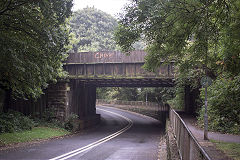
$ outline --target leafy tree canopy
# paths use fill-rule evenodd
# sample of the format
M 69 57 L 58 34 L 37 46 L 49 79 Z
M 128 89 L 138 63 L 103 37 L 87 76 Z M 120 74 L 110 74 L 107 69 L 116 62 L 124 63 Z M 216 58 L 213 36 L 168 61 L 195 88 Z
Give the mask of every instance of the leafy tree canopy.
M 66 51 L 64 47 L 68 40 L 68 33 L 65 21 L 71 14 L 72 0 L 43 0 L 45 1 L 37 0 L 1 0 L 0 3 L 0 78 L 0 88 L 11 91 L 14 96 L 29 97 L 29 96 L 38 97 L 42 92 L 42 88 L 46 87 L 48 82 L 57 80 L 55 79 L 63 74 L 62 67 L 62 60 L 66 57 L 65 53 Z
M 156 102 L 160 104 L 166 103 L 166 102 L 174 97 L 175 93 L 174 88 L 161 88 L 163 87 L 157 88 L 134 88 L 120 87 L 117 87 L 113 88 L 98 88 L 97 91 L 97 98 L 100 99 L 115 100 L 134 101 L 143 101 Z
M 197 0 L 134 0 L 131 6 L 126 8 L 126 13 L 120 20 L 120 24 L 115 34 L 115 39 L 125 53 L 132 49 L 132 44 L 143 36 L 148 41 L 148 55 L 146 58 L 146 63 L 145 68 L 152 70 L 159 66 L 162 59 L 169 60 L 175 60 L 180 67 L 180 71 L 186 71 L 189 69 L 199 67 L 206 71 L 216 72 L 217 68 L 221 70 L 229 72 L 234 75 L 238 74 L 240 71 L 240 38 L 239 34 L 240 20 L 240 2 L 237 0 L 195 1 Z
M 132 44 L 142 38 L 147 39 L 147 50 L 148 54 L 146 58 L 145 68 L 151 71 L 155 70 L 160 65 L 162 60 L 169 61 L 174 60 L 176 67 L 176 77 L 177 81 L 175 103 L 183 106 L 184 86 L 189 85 L 193 88 L 197 89 L 201 87 L 199 82 L 202 75 L 207 75 L 211 77 L 215 80 L 209 90 L 208 100 L 210 128 L 219 131 L 234 133 L 239 133 L 240 119 L 239 115 L 240 111 L 239 107 L 240 87 L 239 81 L 240 73 L 240 0 L 217 0 L 213 1 L 195 0 L 133 0 L 131 5 L 126 8 L 126 14 L 119 19 L 119 26 L 115 34 L 116 41 L 121 47 L 123 52 L 127 52 L 133 48 Z M 202 120 L 204 111 L 200 109 L 200 114 L 199 119 Z M 195 101 L 201 104 L 201 102 Z
M 88 7 L 81 10 L 79 10 L 73 13 L 72 19 L 70 21 L 71 32 L 72 40 L 71 39 L 72 47 L 72 51 L 74 52 L 89 51 L 97 51 L 116 50 L 116 44 L 113 39 L 113 32 L 117 25 L 117 20 L 110 15 L 93 7 Z

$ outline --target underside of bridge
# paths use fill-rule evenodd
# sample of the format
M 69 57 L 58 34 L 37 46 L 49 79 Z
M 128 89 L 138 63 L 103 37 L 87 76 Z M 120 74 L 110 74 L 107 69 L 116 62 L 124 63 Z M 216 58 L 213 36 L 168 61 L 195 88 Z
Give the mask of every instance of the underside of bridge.
M 57 116 L 60 120 L 66 120 L 71 113 L 77 114 L 79 118 L 88 121 L 91 117 L 99 119 L 99 118 L 96 114 L 96 88 L 99 87 L 167 87 L 174 87 L 174 61 L 166 64 L 163 61 L 155 72 L 147 72 L 142 67 L 144 64 L 144 58 L 147 54 L 143 51 L 134 51 L 128 56 L 119 52 L 97 52 L 75 53 L 71 53 L 66 61 L 65 60 L 64 68 L 69 74 L 68 78 L 55 84 L 49 86 L 44 97 L 38 105 L 54 108 Z M 186 86 L 185 93 L 185 110 L 191 112 L 194 102 L 190 101 L 192 94 L 190 88 Z M 33 102 L 29 102 L 29 106 L 32 106 Z M 24 101 L 22 107 L 26 106 Z M 43 110 L 39 106 L 41 112 Z M 14 104 L 10 105 L 14 107 Z M 30 110 L 28 114 L 31 114 Z
M 68 93 L 68 108 L 69 108 L 68 112 L 77 114 L 80 118 L 90 117 L 95 115 L 96 113 L 96 88 L 99 87 L 173 87 L 173 81 L 168 79 L 167 80 L 157 79 L 143 79 L 145 80 L 137 79 L 70 79 L 68 83 L 69 88 Z
M 174 86 L 174 82 L 173 79 L 168 78 L 164 79 L 160 78 L 159 79 L 155 78 L 151 78 L 139 79 L 132 78 L 132 79 L 123 78 L 121 79 L 75 79 L 78 81 L 83 84 L 91 86 L 100 87 L 140 87 L 172 87 Z
M 65 63 L 64 68 L 69 74 L 69 90 L 68 94 L 69 104 L 69 112 L 77 114 L 81 117 L 95 116 L 96 112 L 96 108 L 95 104 L 96 100 L 96 88 L 99 87 L 174 87 L 174 69 L 173 62 L 171 63 L 165 64 L 162 62 L 159 68 L 154 72 L 149 72 L 145 71 L 142 67 L 144 64 L 144 57 L 146 56 L 146 52 L 142 51 L 134 51 L 128 56 L 120 52 L 93 52 L 71 53 Z

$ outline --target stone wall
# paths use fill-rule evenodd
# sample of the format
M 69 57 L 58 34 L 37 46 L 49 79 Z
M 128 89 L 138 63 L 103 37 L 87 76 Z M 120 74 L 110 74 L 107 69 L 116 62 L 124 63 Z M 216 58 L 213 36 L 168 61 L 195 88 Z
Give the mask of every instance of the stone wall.
M 54 117 L 61 121 L 66 121 L 71 113 L 78 115 L 79 119 L 79 129 L 89 127 L 96 124 L 100 122 L 100 115 L 96 115 L 96 87 L 91 85 L 87 85 L 77 80 L 59 80 L 56 84 L 52 84 L 45 90 L 43 95 L 37 100 L 31 99 L 28 100 L 18 99 L 17 100 L 12 98 L 10 99 L 8 104 L 6 110 L 10 109 L 24 113 L 26 115 L 34 115 L 36 114 L 42 116 L 46 110 L 52 111 L 55 113 Z M 0 104 L 2 107 L 1 103 Z
M 68 81 L 59 81 L 58 83 L 49 86 L 47 91 L 48 93 L 47 102 L 47 106 L 48 108 L 52 108 L 55 111 L 57 119 L 64 121 L 68 118 L 69 114 L 69 97 L 68 93 L 70 90 L 69 84 Z

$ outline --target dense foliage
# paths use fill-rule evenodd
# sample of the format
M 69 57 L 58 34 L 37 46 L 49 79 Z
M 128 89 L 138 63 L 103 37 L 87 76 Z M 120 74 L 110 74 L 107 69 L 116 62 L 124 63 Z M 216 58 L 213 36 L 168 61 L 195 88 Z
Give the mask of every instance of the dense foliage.
M 60 128 L 64 128 L 69 131 L 73 131 L 75 123 L 76 123 L 75 120 L 78 119 L 78 116 L 74 114 L 71 114 L 68 119 L 64 122 L 61 121 L 57 119 L 55 112 L 57 112 L 52 108 L 47 108 L 42 115 L 35 113 L 36 114 L 30 116 L 26 116 L 22 113 L 17 111 L 10 110 L 6 113 L 0 113 L 0 134 L 2 133 L 6 133 L 21 132 L 26 130 L 30 130 L 34 127 L 41 127 Z
M 210 129 L 226 133 L 227 132 L 238 134 L 240 133 L 240 84 L 240 76 L 237 76 L 233 79 L 227 79 L 223 76 L 219 76 L 215 82 L 208 89 L 208 98 L 209 96 L 208 103 L 208 109 L 210 124 L 209 122 L 209 127 Z M 203 125 L 203 114 L 204 110 L 203 109 L 199 112 L 201 112 L 199 119 L 200 124 Z M 203 91 L 202 93 L 202 99 L 204 96 Z
M 5 113 L 1 113 L 0 116 L 0 133 L 10 132 L 17 132 L 25 130 L 31 130 L 34 125 L 34 121 L 30 119 L 30 118 L 23 115 L 22 113 L 10 110 L 9 112 Z
M 50 81 L 56 81 L 56 78 L 63 75 L 62 66 L 62 60 L 66 57 L 65 53 L 66 51 L 64 47 L 68 41 L 68 33 L 66 25 L 66 20 L 71 14 L 72 0 L 61 0 L 63 1 L 53 0 L 36 1 L 30 0 L 1 0 L 0 3 L 0 75 L 0 88 L 11 91 L 14 96 L 18 96 L 27 98 L 28 96 L 37 97 L 42 93 L 42 88 L 46 87 Z
M 93 51 L 97 51 L 116 50 L 116 44 L 113 39 L 113 32 L 117 25 L 117 20 L 110 15 L 106 13 L 95 8 L 88 7 L 81 10 L 74 12 L 72 17 L 70 21 L 71 40 L 72 47 L 72 51 L 75 52 L 88 51 L 86 52 Z
M 156 102 L 160 104 L 166 103 L 166 102 L 174 97 L 175 93 L 174 88 L 121 88 L 115 87 L 117 88 L 98 88 L 97 91 L 97 97 L 98 99 L 115 100 L 134 101 L 141 101 Z
M 200 88 L 200 80 L 205 74 L 215 80 L 213 85 L 209 90 L 210 94 L 208 95 L 210 108 L 209 113 L 210 120 L 209 123 L 211 128 L 226 132 L 237 133 L 234 126 L 226 127 L 232 125 L 239 127 L 240 117 L 230 118 L 230 115 L 235 115 L 239 112 L 238 97 L 240 97 L 239 91 L 240 91 L 238 78 L 240 71 L 240 17 L 240 1 L 236 0 L 197 1 L 193 0 L 164 0 L 160 1 L 154 0 L 134 0 L 130 6 L 126 8 L 126 13 L 119 21 L 119 27 L 115 34 L 116 41 L 121 47 L 123 52 L 127 52 L 132 49 L 132 45 L 141 38 L 147 39 L 147 50 L 148 54 L 146 58 L 145 68 L 151 71 L 155 70 L 161 63 L 162 60 L 169 61 L 175 61 L 176 70 L 177 90 L 175 100 L 176 104 L 182 104 L 183 92 L 184 86 L 189 85 L 193 88 Z M 225 109 L 225 113 L 221 110 L 224 105 Z M 200 112 L 200 118 L 203 112 Z
M 121 18 L 119 22 L 120 24 L 116 32 L 115 37 L 117 43 L 121 46 L 123 51 L 127 52 L 132 49 L 132 44 L 137 41 L 142 37 L 148 40 L 148 55 L 146 59 L 145 69 L 153 70 L 160 65 L 161 60 L 169 61 L 174 60 L 179 67 L 179 71 L 185 71 L 189 69 L 196 69 L 196 67 L 210 73 L 206 73 L 213 77 L 218 64 L 224 64 L 224 69 L 234 74 L 238 74 L 240 70 L 239 45 L 239 12 L 240 2 L 236 0 L 226 1 L 221 0 L 213 1 L 198 1 L 190 0 L 186 1 L 180 0 L 161 1 L 161 2 L 154 0 L 140 0 L 138 1 L 134 1 L 132 5 L 126 8 L 127 12 L 125 16 Z
M 42 127 L 59 128 L 64 128 L 69 131 L 73 131 L 74 123 L 75 125 L 75 120 L 78 119 L 78 115 L 72 114 L 69 115 L 69 116 L 64 122 L 58 119 L 56 115 L 56 108 L 47 108 L 43 113 L 41 116 L 39 113 L 36 113 L 30 116 L 30 117 L 34 122 L 35 126 Z
M 112 88 L 97 88 L 97 99 L 115 100 L 121 100 L 132 101 L 136 101 L 137 99 L 137 88 L 127 88 L 116 87 Z

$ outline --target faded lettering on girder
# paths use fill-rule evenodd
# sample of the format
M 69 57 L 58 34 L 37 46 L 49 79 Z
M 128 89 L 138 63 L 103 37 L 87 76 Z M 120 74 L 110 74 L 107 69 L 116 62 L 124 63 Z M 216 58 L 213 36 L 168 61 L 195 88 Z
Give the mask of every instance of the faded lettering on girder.
M 114 53 L 102 53 L 99 52 L 95 53 L 94 57 L 97 59 L 108 58 L 112 57 Z

